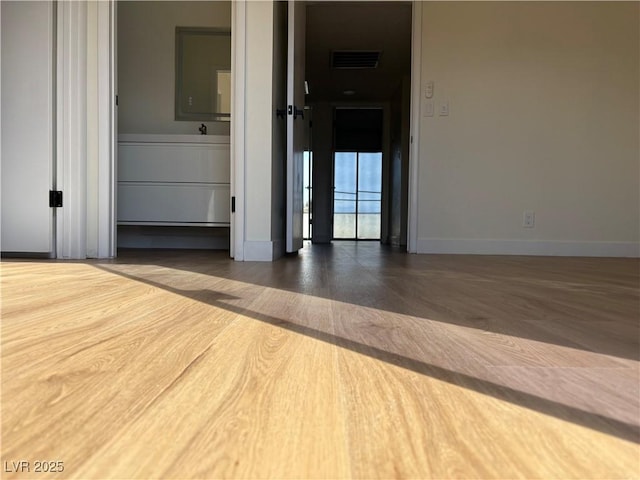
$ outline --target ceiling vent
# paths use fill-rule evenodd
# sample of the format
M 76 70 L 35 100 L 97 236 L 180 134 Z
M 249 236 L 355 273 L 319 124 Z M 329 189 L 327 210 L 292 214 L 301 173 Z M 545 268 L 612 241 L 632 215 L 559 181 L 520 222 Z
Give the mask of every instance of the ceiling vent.
M 341 51 L 332 51 L 332 68 L 337 69 L 372 69 L 378 67 L 379 60 L 381 53 L 380 51 L 358 51 L 352 50 L 348 51 L 345 50 Z

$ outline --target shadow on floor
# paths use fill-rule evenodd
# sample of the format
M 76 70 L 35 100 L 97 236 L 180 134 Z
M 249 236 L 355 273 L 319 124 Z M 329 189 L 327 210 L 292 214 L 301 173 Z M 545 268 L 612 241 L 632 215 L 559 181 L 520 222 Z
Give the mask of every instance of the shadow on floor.
M 329 245 L 306 245 L 299 255 L 286 257 L 274 262 L 234 262 L 225 251 L 194 251 L 122 250 L 115 264 L 149 264 L 289 291 L 435 321 L 627 359 L 640 361 L 640 323 L 637 318 L 640 307 L 640 260 L 616 258 L 590 259 L 571 257 L 477 256 L 469 255 L 409 255 L 373 242 L 337 242 Z

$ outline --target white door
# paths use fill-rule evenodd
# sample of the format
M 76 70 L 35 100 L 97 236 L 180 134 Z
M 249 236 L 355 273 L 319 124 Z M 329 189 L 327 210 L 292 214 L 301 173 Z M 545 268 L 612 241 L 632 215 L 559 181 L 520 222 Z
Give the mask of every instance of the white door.
M 305 40 L 306 6 L 304 1 L 288 0 L 288 41 L 287 82 L 287 211 L 286 246 L 287 252 L 294 252 L 303 247 L 303 162 L 305 127 L 303 119 L 305 99 L 304 77 L 305 71 Z
M 53 208 L 49 208 L 49 192 L 52 186 L 53 174 L 53 103 L 54 2 L 15 2 L 1 1 L 0 5 L 1 11 L 1 173 L 1 248 L 3 252 L 38 253 L 52 254 L 54 249 L 53 236 Z

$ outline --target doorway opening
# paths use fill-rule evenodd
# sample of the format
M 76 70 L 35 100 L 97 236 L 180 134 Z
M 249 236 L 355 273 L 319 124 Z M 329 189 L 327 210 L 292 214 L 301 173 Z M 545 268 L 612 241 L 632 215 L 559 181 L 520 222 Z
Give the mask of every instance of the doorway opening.
M 117 2 L 117 12 L 115 36 L 118 46 L 116 76 L 118 87 L 117 125 L 117 173 L 115 177 L 117 249 L 194 249 L 231 251 L 231 166 L 230 123 L 231 99 L 231 2 L 201 1 L 203 2 L 151 2 Z
M 383 108 L 336 108 L 334 112 L 333 205 L 333 239 L 347 240 L 381 240 L 383 175 Z
M 412 32 L 413 4 L 409 2 L 330 2 L 308 3 L 306 10 L 306 78 L 309 90 L 305 100 L 313 109 L 313 200 L 310 213 L 313 225 L 310 235 L 313 243 L 329 243 L 335 240 L 371 240 L 407 249 L 410 155 L 412 64 Z

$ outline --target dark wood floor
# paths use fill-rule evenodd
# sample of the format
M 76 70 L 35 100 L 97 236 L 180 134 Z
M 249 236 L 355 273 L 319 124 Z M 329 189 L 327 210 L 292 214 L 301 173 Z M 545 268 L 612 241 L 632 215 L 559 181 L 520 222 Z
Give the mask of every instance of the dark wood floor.
M 225 252 L 185 251 L 121 251 L 117 260 L 80 262 L 10 261 L 2 262 L 2 459 L 6 478 L 32 478 L 35 460 L 64 461 L 64 472 L 47 478 L 633 478 L 640 476 L 640 262 L 636 259 L 485 256 L 408 255 L 371 243 L 338 243 L 305 247 L 300 254 L 271 263 L 232 262 Z M 15 472 L 11 461 L 30 461 L 31 473 Z

